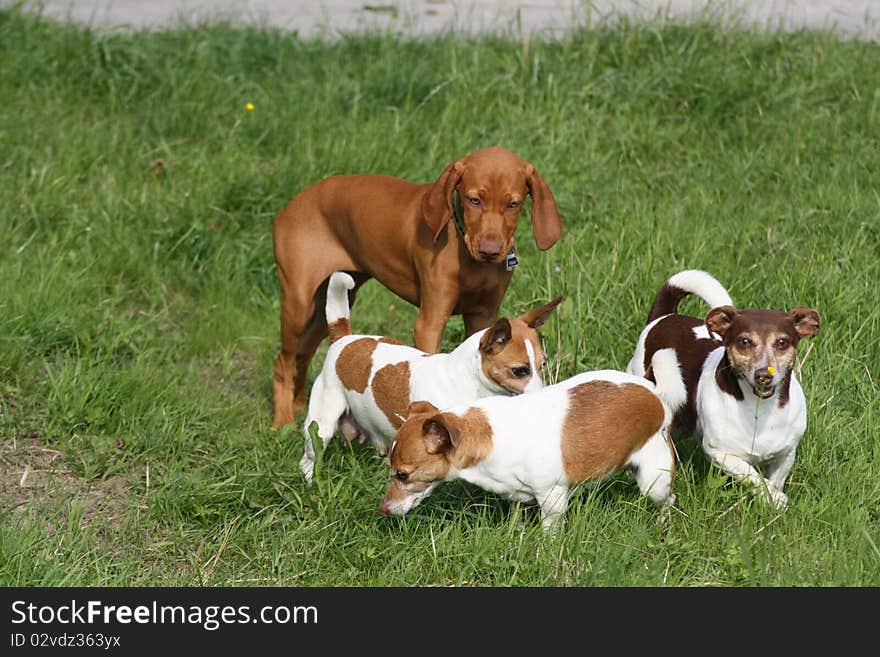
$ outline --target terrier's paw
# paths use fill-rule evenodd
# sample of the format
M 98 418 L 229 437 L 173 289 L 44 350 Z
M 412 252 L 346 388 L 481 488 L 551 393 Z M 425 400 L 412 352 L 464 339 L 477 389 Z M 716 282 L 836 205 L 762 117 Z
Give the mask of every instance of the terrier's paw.
M 765 481 L 763 486 L 758 489 L 758 494 L 763 500 L 779 510 L 783 510 L 787 508 L 789 504 L 788 496 L 777 487 L 769 481 Z
M 301 460 L 299 465 L 306 479 L 307 483 L 311 484 L 313 477 L 314 465 L 315 463 L 313 459 L 310 459 L 304 456 Z
M 788 496 L 780 490 L 774 487 L 771 491 L 771 499 L 773 504 L 777 509 L 782 510 L 786 509 L 789 505 Z

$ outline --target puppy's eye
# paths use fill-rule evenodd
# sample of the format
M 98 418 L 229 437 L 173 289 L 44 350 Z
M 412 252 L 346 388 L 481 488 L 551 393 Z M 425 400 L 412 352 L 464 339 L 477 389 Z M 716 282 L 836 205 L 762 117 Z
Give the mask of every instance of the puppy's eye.
M 789 340 L 786 338 L 778 338 L 774 344 L 775 348 L 779 350 L 784 350 L 788 348 L 789 344 Z
M 481 203 L 480 199 L 477 197 L 469 197 L 468 200 L 473 206 L 479 206 Z
M 737 339 L 737 344 L 742 348 L 751 348 L 753 344 L 751 339 L 745 337 L 741 337 Z
M 394 473 L 394 478 L 402 482 L 404 482 L 408 479 L 409 475 L 408 473 L 401 471 L 399 471 Z
M 528 376 L 531 372 L 531 368 L 527 365 L 522 365 L 524 366 L 519 366 L 511 369 L 512 374 L 518 378 L 522 378 Z
M 507 205 L 508 210 L 509 209 L 514 209 L 520 206 L 522 204 L 518 201 L 510 201 Z

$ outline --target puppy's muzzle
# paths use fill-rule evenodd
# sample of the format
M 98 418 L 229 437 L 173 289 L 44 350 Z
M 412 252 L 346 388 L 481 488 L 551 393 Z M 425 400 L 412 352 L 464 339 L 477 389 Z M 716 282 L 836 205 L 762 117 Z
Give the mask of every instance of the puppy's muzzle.
M 775 391 L 775 387 L 773 384 L 773 377 L 768 368 L 762 368 L 755 371 L 754 376 L 755 386 L 753 386 L 753 391 L 756 396 L 761 399 L 766 399 L 772 396 Z
M 502 251 L 502 244 L 500 240 L 488 239 L 479 239 L 478 250 L 480 256 L 484 261 L 491 262 L 497 259 Z

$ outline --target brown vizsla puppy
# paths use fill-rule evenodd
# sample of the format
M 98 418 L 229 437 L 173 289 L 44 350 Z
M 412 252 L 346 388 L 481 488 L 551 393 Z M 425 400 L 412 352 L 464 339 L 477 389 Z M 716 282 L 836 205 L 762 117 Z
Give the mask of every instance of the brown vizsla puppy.
M 373 276 L 399 296 L 421 308 L 414 326 L 415 347 L 429 353 L 438 353 L 446 323 L 452 314 L 462 314 L 467 336 L 492 324 L 496 319 L 514 267 L 505 263 L 513 249 L 519 211 L 527 193 L 532 196 L 532 223 L 537 246 L 544 251 L 558 241 L 562 227 L 553 195 L 532 165 L 502 147 L 489 147 L 450 163 L 434 184 L 418 184 L 394 177 L 368 174 L 335 176 L 320 181 L 293 198 L 276 216 L 274 224 L 274 250 L 281 291 L 281 348 L 274 371 L 274 428 L 294 421 L 295 413 L 304 408 L 307 366 L 328 330 L 324 310 L 328 277 L 335 271 L 350 272 L 356 283 L 351 302 L 358 287 Z M 452 220 L 458 200 L 462 208 L 461 223 Z

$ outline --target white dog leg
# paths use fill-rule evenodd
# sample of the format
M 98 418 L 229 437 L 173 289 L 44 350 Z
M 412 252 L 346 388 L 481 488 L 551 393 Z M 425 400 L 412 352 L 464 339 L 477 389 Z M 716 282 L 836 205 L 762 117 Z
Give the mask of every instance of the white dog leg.
M 346 410 L 346 403 L 344 394 L 333 386 L 328 386 L 323 377 L 319 377 L 314 383 L 309 401 L 309 407 L 303 431 L 305 440 L 304 454 L 300 462 L 300 467 L 309 483 L 312 479 L 316 456 L 309 431 L 312 422 L 316 422 L 318 426 L 318 435 L 321 439 L 325 450 L 336 431 L 339 420 Z
M 545 531 L 554 530 L 558 528 L 559 522 L 567 507 L 568 495 L 568 487 L 563 485 L 557 485 L 548 490 L 547 493 L 537 500 L 541 508 L 542 520 L 542 526 Z
M 788 498 L 775 484 L 765 478 L 753 467 L 746 461 L 740 457 L 720 450 L 705 448 L 707 454 L 713 462 L 725 472 L 739 481 L 744 481 L 752 485 L 755 491 L 779 509 L 785 508 L 788 503 Z
M 765 470 L 766 478 L 781 492 L 795 460 L 796 452 L 796 448 L 793 448 L 766 465 Z

